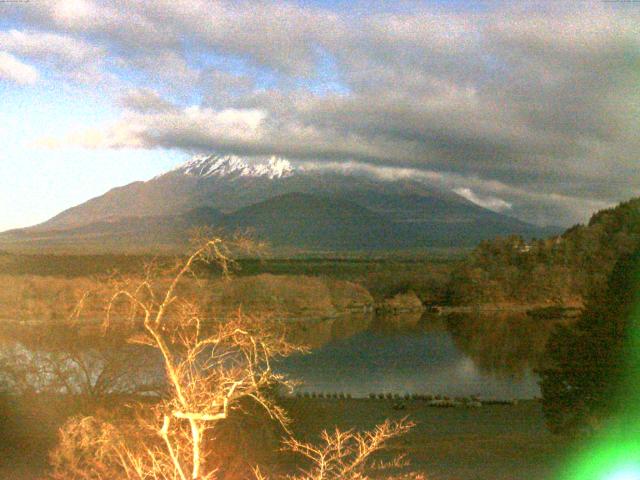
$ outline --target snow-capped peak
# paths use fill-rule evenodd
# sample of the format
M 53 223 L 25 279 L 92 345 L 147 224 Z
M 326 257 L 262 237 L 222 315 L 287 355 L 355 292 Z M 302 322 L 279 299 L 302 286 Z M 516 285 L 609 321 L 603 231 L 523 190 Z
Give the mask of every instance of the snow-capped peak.
M 290 176 L 294 173 L 294 168 L 288 160 L 272 156 L 267 162 L 254 164 L 252 165 L 240 157 L 233 155 L 220 156 L 214 155 L 207 156 L 196 156 L 173 170 L 186 175 L 202 177 L 223 177 L 227 176 L 240 177 L 266 177 L 270 179 L 282 178 Z
M 294 168 L 288 160 L 271 156 L 267 163 L 261 163 L 254 166 L 251 173 L 256 176 L 267 176 L 272 179 L 275 178 L 280 178 L 287 177 L 293 174 Z

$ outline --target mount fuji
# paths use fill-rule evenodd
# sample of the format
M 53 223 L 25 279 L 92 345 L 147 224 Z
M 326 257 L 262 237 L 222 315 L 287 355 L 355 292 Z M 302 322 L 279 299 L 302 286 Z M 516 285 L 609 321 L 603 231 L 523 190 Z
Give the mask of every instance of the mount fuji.
M 195 156 L 174 169 L 145 182 L 136 182 L 113 189 L 103 195 L 64 211 L 42 224 L 0 234 L 0 248 L 12 251 L 150 252 L 157 251 L 179 251 L 185 248 L 191 231 L 196 227 L 207 226 L 226 231 L 251 230 L 253 235 L 278 247 L 303 251 L 350 251 L 416 249 L 438 246 L 466 247 L 498 235 L 519 234 L 529 237 L 548 235 L 549 231 L 496 212 L 485 209 L 452 192 L 409 179 L 388 180 L 371 175 L 297 166 L 284 159 L 273 157 L 257 164 L 236 156 Z

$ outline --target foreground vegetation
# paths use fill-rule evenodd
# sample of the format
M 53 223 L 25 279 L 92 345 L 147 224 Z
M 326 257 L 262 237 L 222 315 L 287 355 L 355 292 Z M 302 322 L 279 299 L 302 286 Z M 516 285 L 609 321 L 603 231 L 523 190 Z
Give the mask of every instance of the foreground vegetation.
M 302 456 L 295 474 L 286 478 L 301 480 L 365 480 L 375 471 L 395 469 L 387 478 L 407 478 L 400 463 L 372 464 L 369 458 L 385 446 L 388 441 L 407 432 L 413 425 L 409 420 L 386 421 L 363 433 L 335 431 L 322 433 L 320 441 L 312 444 L 291 435 L 289 415 L 277 401 L 277 391 L 291 388 L 290 381 L 270 368 L 275 359 L 305 349 L 287 340 L 286 325 L 267 316 L 249 316 L 238 310 L 235 315 L 219 315 L 193 289 L 212 284 L 199 281 L 194 266 L 200 262 L 214 263 L 226 278 L 232 264 L 226 242 L 216 238 L 205 241 L 194 253 L 167 273 L 150 264 L 140 276 L 113 277 L 107 286 L 82 297 L 68 322 L 57 325 L 62 328 L 45 342 L 31 328 L 18 328 L 23 335 L 4 349 L 0 371 L 8 409 L 12 400 L 21 403 L 30 398 L 62 399 L 78 403 L 79 415 L 67 419 L 59 430 L 57 443 L 50 453 L 51 479 L 129 479 L 204 480 L 246 478 L 249 474 L 258 479 L 279 478 L 286 474 L 268 464 L 261 470 L 256 461 L 237 463 L 243 432 L 253 432 L 255 425 L 247 430 L 242 418 L 278 434 L 292 455 Z M 81 312 L 86 303 L 106 302 L 106 315 L 101 325 L 83 322 Z M 99 333 L 90 334 L 82 341 L 81 333 L 97 329 Z M 223 282 L 214 285 L 225 294 Z M 6 426 L 5 439 L 9 437 L 11 425 Z M 9 410 L 3 416 L 16 418 Z M 139 365 L 132 359 L 140 355 Z
M 373 310 L 374 300 L 366 289 L 352 282 L 319 277 L 263 274 L 229 279 L 202 278 L 198 281 L 188 277 L 181 284 L 181 293 L 196 297 L 208 314 L 220 316 L 227 316 L 241 308 L 249 315 L 276 317 L 283 319 L 304 319 L 333 317 L 346 312 L 369 311 Z M 0 275 L 0 296 L 1 318 L 6 321 L 62 321 L 72 316 L 78 304 L 82 301 L 82 309 L 78 313 L 84 320 L 93 321 L 102 319 L 105 307 L 102 296 L 105 292 L 105 284 L 118 276 L 92 279 L 83 277 L 75 278 Z M 170 278 L 164 277 L 163 281 L 167 283 Z
M 352 399 L 330 400 L 329 399 L 282 399 L 281 404 L 290 416 L 293 435 L 301 440 L 317 444 L 322 431 L 347 430 L 365 431 L 388 419 L 397 421 L 407 417 L 417 425 L 405 435 L 389 442 L 387 449 L 375 457 L 378 462 L 388 462 L 402 453 L 414 471 L 427 472 L 426 479 L 455 480 L 508 480 L 524 478 L 532 480 L 548 480 L 571 448 L 571 444 L 561 438 L 551 435 L 545 428 L 540 405 L 534 401 L 521 402 L 515 406 L 502 405 L 488 406 L 478 409 L 457 408 L 453 409 L 439 409 L 427 407 L 425 401 L 407 402 L 405 410 L 394 410 L 389 400 Z M 10 458 L 11 462 L 0 462 L 0 478 L 10 478 L 14 480 L 32 480 L 48 470 L 47 453 L 57 442 L 57 428 L 72 412 L 64 409 L 59 402 L 48 401 L 35 405 L 21 404 L 21 415 L 15 421 L 29 431 L 28 438 L 12 437 L 18 445 L 10 449 L 7 444 L 0 458 Z M 236 466 L 256 461 L 266 464 L 277 465 L 284 471 L 295 473 L 298 458 L 278 452 L 279 442 L 277 432 L 246 418 L 235 420 L 252 429 L 251 436 L 238 437 L 238 444 L 232 453 L 242 453 L 235 459 Z
M 392 259 L 329 260 L 321 259 L 289 260 L 245 260 L 238 261 L 232 281 L 221 283 L 217 272 L 201 265 L 196 267 L 198 276 L 207 286 L 195 288 L 192 279 L 184 279 L 192 295 L 206 292 L 206 298 L 199 299 L 213 308 L 228 310 L 237 309 L 239 305 L 257 315 L 265 314 L 304 318 L 323 318 L 354 310 L 372 310 L 375 303 L 388 308 L 402 307 L 402 297 L 388 304 L 395 296 L 415 292 L 412 296 L 405 296 L 408 306 L 415 306 L 415 294 L 424 303 L 434 303 L 443 298 L 451 261 Z M 14 320 L 59 320 L 67 318 L 85 293 L 99 291 L 104 283 L 119 276 L 139 276 L 145 262 L 153 262 L 159 270 L 169 271 L 176 261 L 168 258 L 85 256 L 8 256 L 0 257 L 0 318 Z M 91 296 L 85 299 L 83 314 L 86 318 L 99 318 L 103 312 L 103 305 L 93 302 Z

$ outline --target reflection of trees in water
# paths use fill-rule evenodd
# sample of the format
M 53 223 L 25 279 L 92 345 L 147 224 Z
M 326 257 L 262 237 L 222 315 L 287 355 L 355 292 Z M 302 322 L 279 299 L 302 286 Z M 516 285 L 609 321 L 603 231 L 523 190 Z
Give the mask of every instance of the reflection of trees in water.
M 150 392 L 159 392 L 164 386 L 159 377 L 160 365 L 156 354 L 149 348 L 128 343 L 126 339 L 131 332 L 113 332 L 108 335 L 101 335 L 100 329 L 63 322 L 59 323 L 5 326 L 0 333 L 0 380 L 12 393 L 22 395 L 32 393 L 67 394 L 94 400 L 110 395 Z
M 134 332 L 132 327 L 120 332 L 113 329 L 105 336 L 97 324 L 43 323 L 39 323 L 4 325 L 0 330 L 0 381 L 15 393 L 62 393 L 97 398 L 105 395 L 149 392 L 162 390 L 165 386 L 161 379 L 162 366 L 156 351 L 143 346 L 130 344 L 126 341 Z M 349 338 L 368 330 L 391 335 L 400 331 L 407 332 L 419 331 L 420 312 L 395 315 L 377 316 L 371 313 L 351 314 L 330 318 L 286 321 L 289 340 L 316 350 L 330 343 Z
M 469 314 L 450 314 L 446 316 L 446 325 L 457 347 L 472 359 L 480 370 L 504 378 L 522 378 L 527 371 L 541 367 L 544 361 L 545 348 L 551 332 L 558 323 L 567 322 L 567 319 L 535 319 L 524 313 L 501 312 Z
M 411 312 L 405 312 L 394 314 L 380 314 L 376 316 L 371 325 L 371 330 L 375 332 L 383 334 L 410 333 L 416 333 L 420 331 L 420 327 L 419 326 L 423 315 L 423 311 L 415 311 Z
M 373 314 L 350 314 L 333 318 L 323 319 L 309 319 L 287 322 L 287 330 L 290 341 L 315 349 L 323 346 L 335 341 L 346 339 L 368 329 L 372 323 L 373 319 Z
M 365 331 L 372 331 L 377 333 L 391 335 L 399 333 L 420 333 L 424 330 L 420 327 L 422 316 L 421 311 L 392 314 L 354 313 L 333 318 L 312 320 L 308 319 L 297 321 L 289 321 L 287 330 L 291 341 L 301 344 L 313 349 L 320 348 L 333 342 L 347 339 Z
M 32 325 L 0 331 L 0 379 L 15 388 L 37 390 L 46 384 L 48 391 L 80 393 L 96 396 L 115 393 L 127 393 L 134 389 L 158 389 L 158 373 L 161 368 L 154 353 L 139 345 L 128 344 L 125 340 L 131 332 L 111 332 L 109 336 L 103 336 L 97 327 L 72 328 L 51 323 L 45 327 Z M 489 313 L 437 315 L 410 312 L 396 315 L 351 314 L 329 319 L 287 321 L 290 340 L 314 349 L 369 331 L 384 335 L 421 335 L 438 332 L 448 332 L 459 350 L 471 358 L 480 371 L 503 378 L 522 378 L 526 372 L 542 365 L 547 340 L 555 325 L 566 320 L 546 320 L 534 319 L 523 313 L 493 312 Z

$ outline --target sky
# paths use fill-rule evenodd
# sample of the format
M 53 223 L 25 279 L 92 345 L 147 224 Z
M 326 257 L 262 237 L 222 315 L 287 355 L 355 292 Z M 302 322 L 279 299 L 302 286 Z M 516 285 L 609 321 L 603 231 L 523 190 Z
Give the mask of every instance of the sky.
M 250 158 L 274 155 L 321 168 L 348 168 L 390 177 L 409 176 L 456 192 L 476 203 L 540 225 L 569 225 L 584 221 L 594 211 L 640 194 L 640 2 L 592 1 L 467 1 L 459 0 L 375 2 L 335 0 L 266 1 L 162 0 L 136 1 L 61 0 L 0 1 L 0 230 L 31 225 L 119 185 L 150 178 L 200 153 L 235 154 Z

